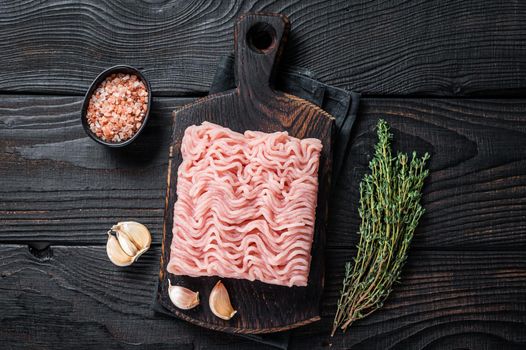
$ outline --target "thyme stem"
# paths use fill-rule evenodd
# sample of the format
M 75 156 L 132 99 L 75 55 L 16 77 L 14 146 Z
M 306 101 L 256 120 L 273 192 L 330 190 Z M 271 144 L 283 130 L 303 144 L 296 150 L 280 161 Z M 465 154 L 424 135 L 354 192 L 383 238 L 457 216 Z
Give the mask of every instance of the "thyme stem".
M 359 231 L 360 238 L 357 248 L 357 255 L 352 262 L 346 263 L 342 289 L 335 316 L 331 336 L 340 328 L 344 331 L 355 321 L 368 315 L 381 307 L 392 289 L 393 284 L 398 281 L 403 266 L 406 260 L 408 250 L 413 234 L 424 211 L 420 203 L 424 181 L 429 172 L 425 167 L 430 155 L 427 153 L 419 159 L 414 151 L 411 158 L 407 154 L 399 153 L 393 156 L 391 148 L 392 135 L 386 122 L 380 119 L 377 126 L 378 141 L 375 147 L 374 158 L 369 162 L 370 174 L 365 175 L 360 185 L 360 198 L 359 213 L 361 220 Z

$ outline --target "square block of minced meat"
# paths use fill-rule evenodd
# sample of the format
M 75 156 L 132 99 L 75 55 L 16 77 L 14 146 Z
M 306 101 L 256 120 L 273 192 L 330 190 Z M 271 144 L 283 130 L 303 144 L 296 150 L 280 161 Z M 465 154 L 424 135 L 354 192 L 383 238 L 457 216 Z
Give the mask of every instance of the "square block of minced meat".
M 177 201 L 174 206 L 173 235 L 170 260 L 167 269 L 171 274 L 194 276 L 214 276 L 261 281 L 267 283 L 286 286 L 307 286 L 311 257 L 310 253 L 313 239 L 318 186 L 318 168 L 322 145 L 319 139 L 300 139 L 289 136 L 286 132 L 266 133 L 248 130 L 244 134 L 207 122 L 197 126 L 191 126 L 186 129 L 181 146 L 182 162 L 178 170 L 177 191 Z

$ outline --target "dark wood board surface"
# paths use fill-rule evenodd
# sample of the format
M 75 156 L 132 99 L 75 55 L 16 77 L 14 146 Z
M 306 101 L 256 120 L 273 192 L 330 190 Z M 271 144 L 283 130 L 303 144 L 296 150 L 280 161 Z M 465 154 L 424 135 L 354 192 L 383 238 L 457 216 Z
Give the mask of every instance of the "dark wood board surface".
M 103 344 L 105 349 L 133 349 L 137 348 L 186 349 L 268 349 L 235 336 L 208 331 L 180 320 L 152 314 L 150 305 L 155 287 L 161 250 L 158 246 L 148 252 L 130 269 L 116 268 L 107 259 L 104 247 L 56 246 L 44 254 L 33 256 L 24 245 L 0 245 L 0 262 L 1 290 L 0 307 L 3 311 L 0 334 L 5 348 L 22 349 L 38 347 L 42 349 L 70 348 L 75 344 L 94 347 Z M 401 281 L 382 310 L 357 323 L 345 334 L 338 333 L 331 339 L 329 334 L 344 264 L 356 252 L 351 249 L 329 249 L 327 253 L 327 281 L 324 300 L 322 321 L 294 330 L 290 349 L 320 349 L 332 344 L 331 349 L 445 349 L 456 348 L 481 349 L 521 349 L 526 345 L 525 329 L 526 315 L 526 253 L 522 251 L 513 252 L 487 251 L 482 252 L 452 251 L 433 252 L 418 250 L 412 250 Z
M 526 139 L 526 99 L 477 100 L 459 99 L 382 99 L 362 99 L 350 152 L 331 202 L 331 216 L 327 245 L 331 247 L 353 247 L 357 236 L 348 233 L 356 232 L 360 220 L 354 207 L 358 200 L 357 183 L 366 171 L 375 140 L 373 128 L 378 118 L 383 117 L 394 127 L 396 148 L 406 151 L 414 150 L 432 152 L 431 174 L 426 184 L 424 200 L 428 210 L 413 241 L 413 246 L 419 249 L 458 250 L 522 249 L 526 247 L 526 203 L 520 199 L 526 197 L 526 150 L 523 146 Z M 0 235 L 2 242 L 30 242 L 48 240 L 61 244 L 105 244 L 107 227 L 114 221 L 132 218 L 147 224 L 154 232 L 153 243 L 160 244 L 161 238 L 166 176 L 173 109 L 192 100 L 177 98 L 155 98 L 151 123 L 132 149 L 123 153 L 110 151 L 90 141 L 77 123 L 81 97 L 0 96 L 0 176 L 1 180 Z
M 79 97 L 2 96 L 0 104 L 0 150 L 2 166 L 2 189 L 0 237 L 4 243 L 0 255 L 0 301 L 5 314 L 0 320 L 0 339 L 12 339 L 7 343 L 14 348 L 31 348 L 36 343 L 45 348 L 68 348 L 72 341 L 67 336 L 72 332 L 87 346 L 103 345 L 108 348 L 132 348 L 131 343 L 170 349 L 176 344 L 182 348 L 217 349 L 252 349 L 254 343 L 231 336 L 207 331 L 183 322 L 152 314 L 149 310 L 158 274 L 165 188 L 166 158 L 147 169 L 144 180 L 133 180 L 137 164 L 105 152 L 85 152 L 94 145 L 84 141 L 74 110 L 81 105 Z M 366 159 L 374 142 L 373 126 L 380 115 L 393 125 L 397 149 L 408 150 L 417 143 L 420 150 L 433 151 L 432 172 L 426 188 L 427 213 L 415 236 L 403 282 L 396 287 L 385 308 L 353 326 L 346 335 L 338 334 L 332 341 L 328 336 L 344 262 L 352 257 L 359 222 L 354 207 L 358 198 L 353 188 L 347 187 L 336 193 L 328 234 L 327 274 L 321 322 L 295 330 L 291 339 L 291 348 L 327 348 L 330 342 L 335 349 L 429 349 L 458 348 L 519 349 L 524 345 L 526 328 L 524 255 L 526 211 L 521 200 L 525 186 L 526 162 L 521 149 L 513 140 L 526 130 L 526 120 L 521 117 L 526 107 L 526 100 L 364 99 L 343 176 L 356 183 L 366 170 Z M 155 249 L 143 256 L 132 270 L 117 268 L 110 264 L 104 254 L 105 230 L 116 219 L 124 219 L 128 216 L 147 222 L 152 229 Z M 163 135 L 151 141 L 159 143 L 160 154 L 168 154 L 172 109 L 188 99 L 160 98 L 155 100 L 152 132 Z M 462 155 L 450 161 L 443 153 L 451 153 L 452 141 L 471 129 L 468 137 L 476 152 L 464 147 L 457 149 Z M 12 243 L 47 240 L 51 239 L 58 244 L 49 251 L 30 253 L 27 247 Z M 50 182 L 44 191 L 40 190 L 39 174 L 50 173 L 60 168 L 55 186 Z M 85 155 L 76 159 L 63 151 L 62 140 L 73 140 L 75 153 Z M 472 190 L 463 192 L 467 180 L 460 175 L 471 169 Z M 490 133 L 509 135 L 497 144 L 488 143 Z M 74 309 L 60 308 L 54 304 L 81 305 Z M 38 305 L 51 296 L 55 303 Z M 34 310 L 47 310 L 34 319 Z M 493 166 L 486 161 L 478 163 L 477 159 L 493 159 Z M 53 151 L 42 152 L 47 143 Z M 75 312 L 86 309 L 87 315 Z M 469 216 L 455 215 L 467 211 Z
M 332 141 L 334 118 L 318 107 L 305 100 L 274 90 L 270 85 L 271 78 L 285 49 L 290 25 L 288 18 L 282 15 L 257 13 L 244 15 L 236 23 L 235 37 L 236 73 L 236 89 L 207 96 L 183 107 L 174 112 L 173 132 L 170 147 L 170 161 L 168 165 L 166 203 L 162 245 L 163 251 L 160 266 L 160 282 L 156 298 L 160 304 L 179 318 L 207 328 L 234 333 L 259 334 L 288 330 L 320 320 L 320 307 L 324 281 L 324 252 L 332 158 Z M 174 207 L 177 197 L 178 170 L 183 160 L 181 150 L 183 138 L 188 127 L 204 123 L 211 122 L 241 133 L 247 130 L 254 130 L 268 133 L 286 131 L 292 136 L 300 139 L 313 138 L 320 140 L 323 147 L 320 152 L 318 175 L 318 192 L 311 255 L 310 268 L 307 286 L 282 286 L 243 279 L 208 277 L 194 277 L 171 274 L 167 268 L 171 255 L 172 231 L 175 224 Z M 228 321 L 220 319 L 213 314 L 206 302 L 212 289 L 219 279 L 229 291 L 231 300 L 238 313 Z M 168 295 L 169 280 L 175 286 L 183 286 L 199 292 L 202 300 L 199 306 L 190 310 L 182 310 L 174 306 Z M 271 40 L 257 42 L 257 38 L 266 37 Z
M 280 12 L 289 16 L 294 29 L 284 63 L 302 66 L 312 70 L 323 82 L 373 95 L 443 95 L 452 96 L 517 92 L 524 94 L 526 87 L 526 4 L 522 1 L 445 0 L 441 1 L 312 0 L 150 1 L 145 2 L 121 0 L 106 2 L 97 0 L 73 1 L 34 1 L 16 0 L 0 2 L 0 62 L 10 63 L 0 76 L 0 91 L 84 94 L 93 78 L 105 68 L 123 63 L 144 68 L 146 75 L 151 78 L 154 94 L 167 96 L 204 94 L 208 91 L 219 57 L 233 50 L 232 38 L 234 21 L 241 14 L 249 11 Z
M 13 1 L 0 3 L 0 147 L 0 347 L 10 349 L 68 349 L 72 348 L 133 349 L 271 349 L 236 336 L 215 332 L 152 313 L 149 309 L 158 275 L 168 150 L 171 128 L 171 110 L 207 93 L 219 57 L 233 49 L 231 40 L 234 18 L 248 10 L 280 11 L 290 16 L 293 30 L 283 62 L 312 69 L 322 81 L 379 97 L 363 99 L 349 155 L 332 202 L 327 241 L 327 274 L 321 321 L 292 331 L 291 349 L 436 349 L 525 349 L 526 326 L 524 249 L 526 245 L 526 169 L 525 30 L 526 5 L 522 2 L 439 1 L 277 1 L 255 0 L 226 2 L 204 1 L 101 2 L 97 1 Z M 347 334 L 328 338 L 344 262 L 352 259 L 359 221 L 355 208 L 358 199 L 357 184 L 366 169 L 374 139 L 373 126 L 380 116 L 393 125 L 397 149 L 431 151 L 431 176 L 424 189 L 427 212 L 415 236 L 402 283 L 397 286 L 383 309 L 354 325 Z M 103 69 L 120 62 L 143 67 L 155 91 L 154 116 L 145 136 L 128 152 L 108 152 L 88 140 L 77 121 L 82 97 L 91 80 Z M 131 269 L 120 269 L 109 264 L 103 252 L 107 227 L 120 219 L 137 219 L 152 228 L 155 246 Z M 28 242 L 51 241 L 51 250 L 28 249 Z M 477 95 L 483 99 L 427 98 L 432 95 L 451 97 Z M 427 97 L 408 100 L 407 95 Z

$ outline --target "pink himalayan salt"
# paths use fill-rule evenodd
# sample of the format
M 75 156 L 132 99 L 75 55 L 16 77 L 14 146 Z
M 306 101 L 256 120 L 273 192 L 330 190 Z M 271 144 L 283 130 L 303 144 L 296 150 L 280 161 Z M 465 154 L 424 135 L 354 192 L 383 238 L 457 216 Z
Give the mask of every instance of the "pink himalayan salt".
M 91 131 L 99 138 L 108 142 L 121 142 L 130 139 L 142 125 L 147 109 L 148 92 L 144 83 L 137 76 L 132 74 L 117 73 L 109 76 L 99 85 L 90 98 L 86 117 Z

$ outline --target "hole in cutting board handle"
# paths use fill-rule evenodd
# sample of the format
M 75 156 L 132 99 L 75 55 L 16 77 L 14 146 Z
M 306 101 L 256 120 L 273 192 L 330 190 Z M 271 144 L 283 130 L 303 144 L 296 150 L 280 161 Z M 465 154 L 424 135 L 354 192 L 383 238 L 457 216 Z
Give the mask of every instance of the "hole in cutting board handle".
M 258 53 L 265 54 L 273 50 L 276 44 L 276 31 L 270 24 L 263 22 L 256 23 L 248 30 L 246 38 L 248 47 L 254 51 Z

